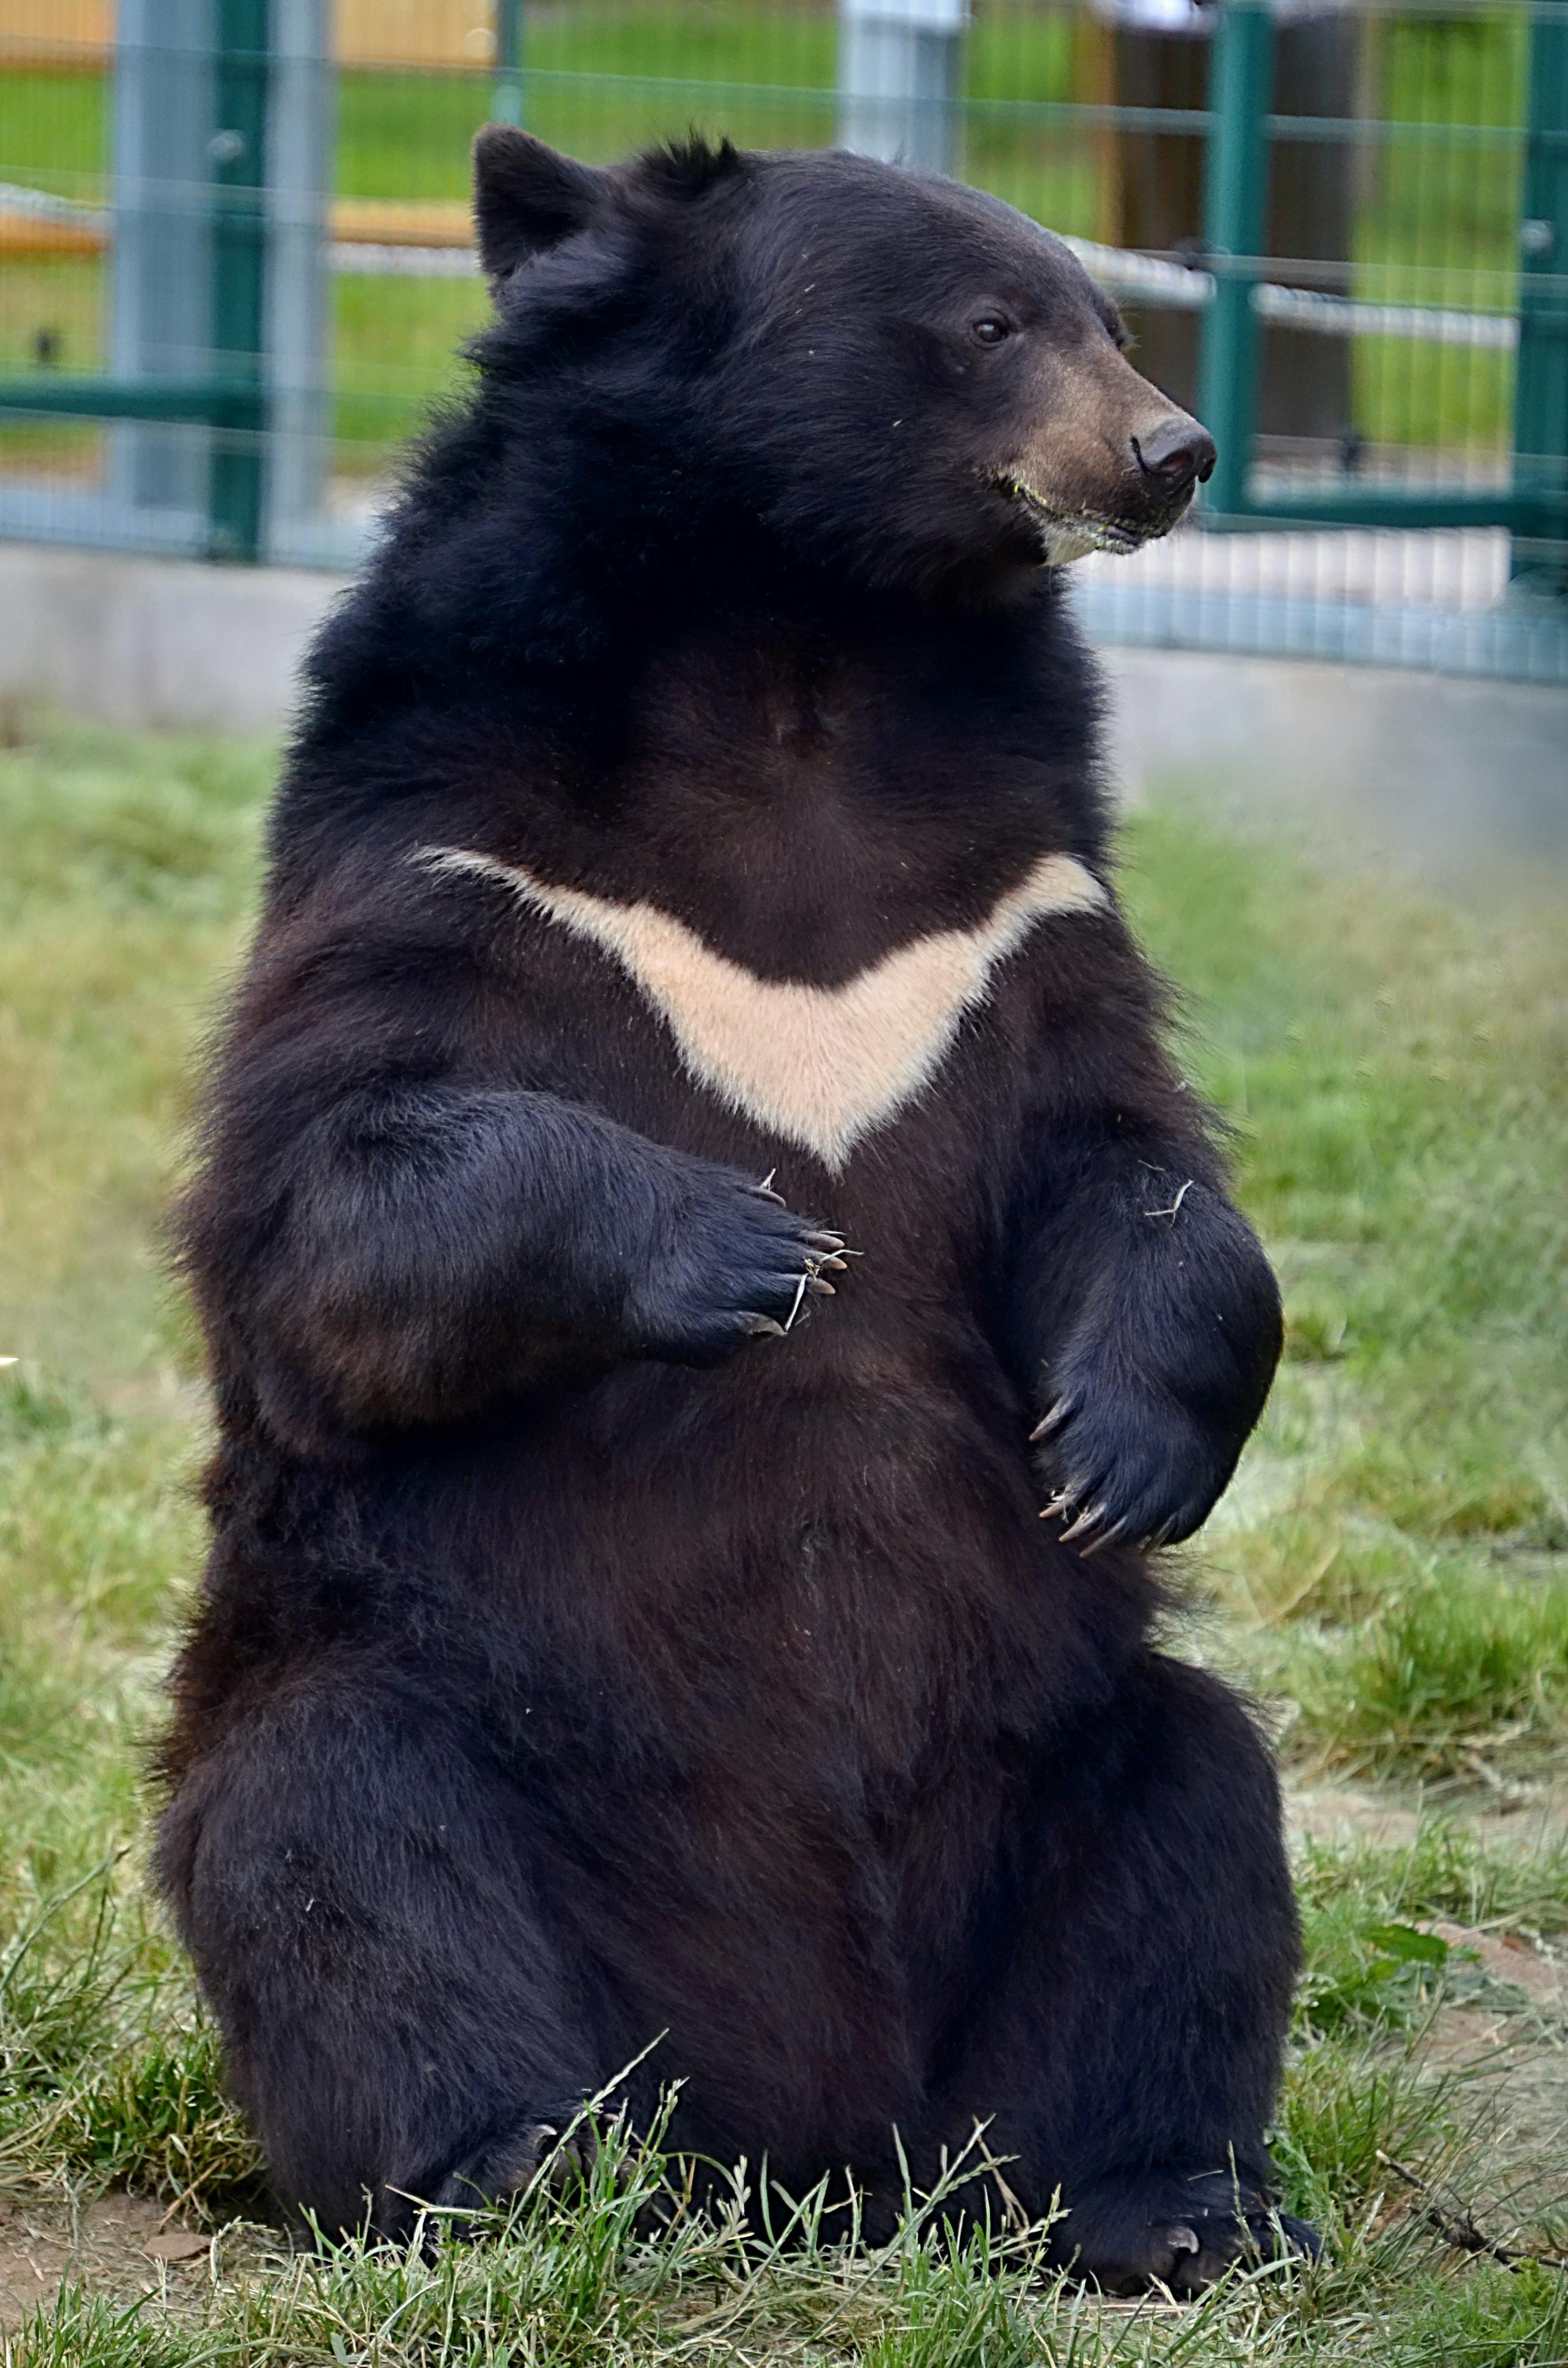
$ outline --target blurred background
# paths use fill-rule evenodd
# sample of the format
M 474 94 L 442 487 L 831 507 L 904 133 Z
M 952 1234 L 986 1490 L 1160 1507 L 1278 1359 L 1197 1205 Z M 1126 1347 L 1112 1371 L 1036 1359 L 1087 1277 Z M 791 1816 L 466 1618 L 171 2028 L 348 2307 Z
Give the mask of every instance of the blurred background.
M 0 0 L 0 535 L 78 547 L 344 568 L 364 551 L 393 456 L 483 312 L 464 198 L 469 139 L 487 116 L 523 123 L 577 155 L 600 160 L 695 122 L 758 146 L 840 142 L 962 174 L 1066 234 L 1129 312 L 1147 372 L 1205 416 L 1222 454 L 1199 521 L 1164 548 L 1086 570 L 1080 592 L 1092 630 L 1112 641 L 1339 657 L 1535 682 L 1568 682 L 1568 5 L 1552 0 Z

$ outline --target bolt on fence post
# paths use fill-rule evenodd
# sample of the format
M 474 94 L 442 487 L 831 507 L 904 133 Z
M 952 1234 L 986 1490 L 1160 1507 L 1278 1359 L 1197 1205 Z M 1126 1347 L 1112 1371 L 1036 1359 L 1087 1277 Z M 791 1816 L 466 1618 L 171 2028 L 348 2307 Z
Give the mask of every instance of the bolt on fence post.
M 1204 319 L 1199 364 L 1199 414 L 1217 442 L 1218 459 L 1204 506 L 1219 514 L 1244 512 L 1256 423 L 1259 354 L 1259 323 L 1252 302 L 1267 215 L 1268 168 L 1268 119 L 1273 84 L 1274 23 L 1268 0 L 1223 0 L 1218 9 L 1210 63 L 1209 127 L 1204 185 L 1204 240 L 1215 281 L 1214 300 Z
M 862 154 L 947 174 L 956 173 L 961 161 L 962 42 L 969 20 L 968 0 L 839 0 L 838 85 L 838 136 L 843 145 Z
M 267 244 L 265 198 L 270 74 L 270 0 L 217 0 L 216 89 L 217 128 L 210 143 L 212 225 L 212 340 L 216 376 L 232 383 L 236 393 L 229 423 L 218 430 L 211 460 L 209 497 L 209 556 L 252 562 L 260 556 L 265 495 L 267 405 L 262 379 Z
M 524 0 L 495 0 L 496 77 L 491 102 L 491 120 L 521 128 L 525 121 L 524 95 Z
M 1519 241 L 1519 338 L 1516 378 L 1513 490 L 1527 507 L 1522 529 L 1513 535 L 1512 573 L 1516 580 L 1560 595 L 1568 594 L 1568 15 L 1536 10 L 1531 28 L 1527 141 Z

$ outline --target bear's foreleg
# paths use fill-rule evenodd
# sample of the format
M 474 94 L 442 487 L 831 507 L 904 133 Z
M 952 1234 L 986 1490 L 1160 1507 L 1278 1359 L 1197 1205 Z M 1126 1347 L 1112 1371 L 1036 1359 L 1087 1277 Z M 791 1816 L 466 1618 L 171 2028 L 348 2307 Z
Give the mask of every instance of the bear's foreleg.
M 1208 1144 L 1107 1125 L 1054 1144 L 1016 1260 L 1010 1316 L 1040 1418 L 1035 1432 L 1065 1537 L 1085 1552 L 1119 1539 L 1161 1544 L 1187 1537 L 1201 1523 L 1224 1488 L 1266 1400 L 1282 1343 L 1278 1289 L 1259 1242 L 1224 1191 Z
M 420 2202 L 461 2207 L 519 2187 L 595 2086 L 581 1993 L 535 1909 L 525 1801 L 461 1739 L 461 1725 L 416 1685 L 372 1687 L 339 1668 L 328 1686 L 302 1688 L 236 1722 L 187 1773 L 161 1827 L 158 1874 L 222 2033 L 229 2078 L 260 2137 L 280 2203 L 331 2233 L 367 2226 L 383 2237 L 406 2234 Z
M 791 1212 L 753 1178 L 652 1142 L 585 1108 L 548 1094 L 439 1084 L 369 1086 L 333 1095 L 326 1053 L 303 1031 L 299 1045 L 263 1060 L 252 1046 L 220 1103 L 213 1161 L 186 1206 L 186 1259 L 214 1332 L 240 1336 L 267 1424 L 290 1445 L 312 1451 L 335 1432 L 460 1419 L 502 1398 L 631 1358 L 715 1362 L 758 1332 L 776 1333 L 843 1243 Z

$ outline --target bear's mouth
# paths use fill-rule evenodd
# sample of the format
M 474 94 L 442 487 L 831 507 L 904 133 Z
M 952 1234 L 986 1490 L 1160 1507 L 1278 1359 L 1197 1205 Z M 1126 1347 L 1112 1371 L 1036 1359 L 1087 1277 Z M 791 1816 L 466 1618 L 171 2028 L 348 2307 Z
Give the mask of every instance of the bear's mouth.
M 1063 564 L 1095 552 L 1125 555 L 1139 550 L 1151 533 L 1085 510 L 1069 511 L 1053 507 L 1023 480 L 1012 474 L 999 474 L 991 481 L 999 491 L 1027 515 L 1040 535 L 1046 564 Z

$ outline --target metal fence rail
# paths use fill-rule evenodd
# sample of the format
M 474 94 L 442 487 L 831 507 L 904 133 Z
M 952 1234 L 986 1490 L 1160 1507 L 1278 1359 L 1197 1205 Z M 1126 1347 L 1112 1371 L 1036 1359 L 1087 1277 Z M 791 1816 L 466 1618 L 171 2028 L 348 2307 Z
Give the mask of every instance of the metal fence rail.
M 484 313 L 464 204 L 467 143 L 486 115 L 526 123 L 575 154 L 600 159 L 697 122 L 756 146 L 843 142 L 958 171 L 1064 233 L 1130 313 L 1145 370 L 1206 416 L 1222 452 L 1201 519 L 1137 559 L 1085 563 L 1078 593 L 1092 631 L 1123 640 L 1267 651 L 1568 682 L 1568 0 L 120 0 L 111 26 L 108 0 L 0 0 L 0 534 L 224 560 L 351 565 L 367 543 L 403 438 L 452 376 L 454 349 Z

